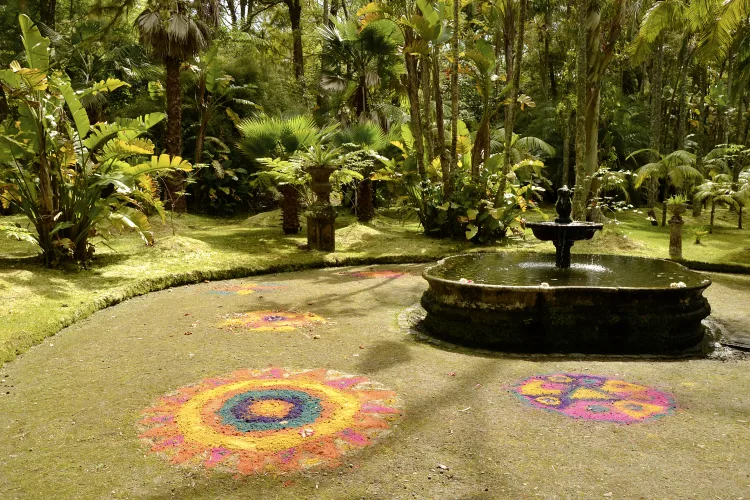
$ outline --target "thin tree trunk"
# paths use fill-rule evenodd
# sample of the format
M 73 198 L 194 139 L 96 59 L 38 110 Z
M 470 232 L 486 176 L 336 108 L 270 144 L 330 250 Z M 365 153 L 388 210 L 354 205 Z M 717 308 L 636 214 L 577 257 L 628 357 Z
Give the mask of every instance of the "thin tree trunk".
M 587 26 L 588 8 L 588 0 L 580 0 L 578 7 L 577 61 L 576 66 L 576 94 L 577 98 L 576 107 L 576 137 L 575 141 L 576 155 L 576 161 L 575 170 L 576 174 L 573 201 L 573 218 L 578 221 L 585 217 L 585 207 L 587 192 L 585 191 L 586 163 L 586 105 L 588 62 Z
M 538 37 L 542 44 L 541 50 L 539 50 L 539 67 L 540 83 L 542 94 L 542 99 L 546 102 L 549 98 L 549 75 L 548 71 L 549 65 L 548 61 L 549 57 L 549 46 L 546 21 L 547 23 L 547 15 L 545 11 L 545 23 L 541 25 L 538 25 Z
M 423 111 L 423 127 L 425 144 L 425 149 L 428 153 L 427 162 L 431 161 L 433 152 L 435 151 L 434 138 L 432 134 L 432 121 L 431 98 L 432 94 L 431 89 L 431 80 L 432 66 L 429 62 L 428 56 L 423 56 L 420 60 L 420 73 L 423 101 L 422 105 Z
M 6 96 L 4 89 L 0 85 L 0 122 L 4 121 L 9 112 L 9 108 Z
M 454 0 L 453 7 L 453 18 L 454 30 L 451 51 L 452 55 L 451 74 L 451 137 L 450 160 L 450 172 L 453 173 L 457 172 L 458 164 L 457 145 L 458 137 L 458 115 L 459 93 L 458 85 L 459 53 L 460 10 L 460 2 Z M 449 196 L 453 190 L 453 179 L 451 174 L 447 180 L 446 195 Z
M 235 0 L 227 0 L 227 10 L 229 10 L 232 27 L 236 27 L 237 25 L 237 14 Z M 71 4 L 72 2 L 74 0 L 71 0 Z
M 743 205 L 739 205 L 738 214 L 738 229 L 743 229 L 743 210 L 744 206 Z
M 302 39 L 301 24 L 302 6 L 299 0 L 285 0 L 289 12 L 293 38 L 293 61 L 295 77 L 300 86 L 304 87 L 304 60 Z
M 651 105 L 650 128 L 650 136 L 649 147 L 656 152 L 651 154 L 651 161 L 656 162 L 660 160 L 661 142 L 662 102 L 663 80 L 663 40 L 660 36 L 657 43 L 651 81 Z M 655 177 L 651 177 L 647 189 L 647 206 L 650 210 L 654 208 L 658 191 L 657 187 L 658 181 Z M 666 216 L 664 213 L 663 218 L 662 226 L 664 226 L 666 221 Z
M 424 162 L 424 150 L 423 133 L 421 124 L 421 120 L 419 96 L 419 77 L 417 61 L 417 57 L 411 54 L 404 54 L 406 70 L 406 88 L 410 106 L 410 121 L 411 129 L 414 140 L 414 146 L 417 163 L 418 174 L 424 179 L 426 174 Z M 406 46 L 414 41 L 414 33 L 410 28 L 406 28 L 404 36 Z
M 569 183 L 570 161 L 570 143 L 571 129 L 570 125 L 571 117 L 571 112 L 567 108 L 564 112 L 563 134 L 563 149 L 562 153 L 563 157 L 561 183 L 562 186 L 567 186 Z
M 716 202 L 712 198 L 711 203 L 711 211 L 710 215 L 709 232 L 711 234 L 713 234 L 714 221 L 715 211 Z
M 507 80 L 510 85 L 510 91 L 507 103 L 504 112 L 504 128 L 505 132 L 504 149 L 504 159 L 501 174 L 499 188 L 496 196 L 498 204 L 503 201 L 505 192 L 507 187 L 507 176 L 511 169 L 510 149 L 512 141 L 513 117 L 513 112 L 516 98 L 513 88 L 516 62 L 513 43 L 515 39 L 516 25 L 512 13 L 508 12 L 506 15 L 506 22 L 503 33 L 503 41 Z M 475 154 L 471 156 L 474 158 Z
M 443 194 L 446 199 L 450 194 L 448 191 L 449 179 L 452 175 L 446 149 L 445 130 L 443 107 L 443 102 L 440 78 L 439 55 L 439 49 L 435 48 L 433 52 L 432 63 L 433 61 L 433 70 L 436 118 L 437 136 L 435 145 L 436 149 L 434 155 L 440 158 L 441 172 L 443 180 Z
M 168 56 L 165 60 L 167 82 L 166 86 L 167 104 L 167 134 L 165 142 L 166 152 L 171 156 L 180 156 L 182 149 L 181 124 L 181 108 L 182 100 L 180 78 L 180 67 L 181 63 L 178 59 Z M 184 178 L 182 172 L 175 172 L 165 177 L 165 182 L 167 201 L 173 210 L 177 212 L 187 212 L 185 197 L 177 193 L 184 191 Z
M 698 107 L 699 114 L 698 119 L 699 123 L 697 128 L 696 139 L 697 146 L 696 149 L 696 169 L 703 175 L 703 165 L 704 139 L 705 135 L 703 131 L 705 122 L 704 118 L 706 89 L 706 72 L 704 68 L 700 74 L 699 80 L 700 92 Z M 698 203 L 694 201 L 692 215 L 696 217 L 700 216 L 703 206 L 703 202 Z
M 55 18 L 56 6 L 57 0 L 41 0 L 39 4 L 39 10 L 40 22 L 46 25 L 53 30 L 55 30 Z

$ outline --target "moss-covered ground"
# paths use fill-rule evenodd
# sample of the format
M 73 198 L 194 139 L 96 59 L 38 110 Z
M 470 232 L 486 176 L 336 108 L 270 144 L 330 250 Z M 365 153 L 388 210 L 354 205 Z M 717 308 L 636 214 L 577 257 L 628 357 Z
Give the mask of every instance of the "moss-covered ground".
M 418 300 L 426 285 L 419 275 L 423 265 L 393 265 L 374 268 L 405 271 L 412 275 L 388 279 L 364 279 L 338 274 L 340 269 L 311 270 L 217 283 L 203 283 L 156 292 L 98 312 L 57 334 L 1 368 L 0 498 L 67 498 L 326 498 L 741 498 L 750 491 L 750 464 L 746 459 L 750 440 L 750 360 L 697 359 L 672 361 L 632 358 L 601 359 L 594 357 L 509 357 L 465 349 L 440 347 L 417 339 L 399 320 L 399 315 Z M 272 366 L 296 370 L 323 368 L 366 377 L 394 391 L 402 414 L 382 440 L 344 456 L 339 467 L 311 469 L 279 476 L 272 474 L 236 476 L 229 470 L 207 470 L 198 464 L 174 465 L 139 439 L 142 411 L 178 388 L 241 369 Z M 525 405 L 509 390 L 515 383 L 533 375 L 563 372 L 605 376 L 651 387 L 671 394 L 677 406 L 675 413 L 656 420 L 628 425 L 572 419 Z M 288 310 L 316 313 L 328 323 L 286 331 L 250 331 L 221 328 L 225 317 L 253 310 Z M 261 280 L 273 286 L 244 295 L 233 293 Z M 740 297 L 750 299 L 750 281 Z M 722 304 L 716 311 L 721 319 L 728 311 Z
M 279 229 L 280 213 L 275 211 L 246 218 L 223 218 L 191 215 L 176 218 L 169 224 L 154 223 L 157 244 L 153 247 L 145 247 L 136 235 L 126 234 L 98 246 L 98 257 L 87 270 L 45 270 L 33 256 L 36 251 L 31 245 L 3 238 L 0 245 L 0 363 L 11 359 L 60 329 L 97 310 L 130 297 L 172 286 L 209 280 L 233 278 L 267 272 L 369 262 L 422 262 L 463 251 L 494 251 L 498 250 L 553 251 L 550 244 L 536 241 L 528 230 L 526 239 L 510 238 L 499 247 L 475 247 L 462 242 L 425 238 L 415 222 L 380 217 L 368 225 L 358 224 L 350 215 L 338 218 L 337 251 L 329 254 L 299 251 L 297 246 L 305 241 L 304 235 L 286 236 Z M 669 228 L 651 227 L 644 215 L 632 212 L 618 214 L 617 223 L 610 224 L 590 242 L 579 242 L 573 248 L 574 253 L 614 253 L 667 258 Z M 698 220 L 686 215 L 684 253 L 686 259 L 701 263 L 750 266 L 750 230 L 736 230 L 736 214 L 718 209 L 714 234 L 703 236 L 701 245 L 692 244 L 692 231 L 708 225 L 707 211 Z M 18 216 L 4 219 L 23 222 Z

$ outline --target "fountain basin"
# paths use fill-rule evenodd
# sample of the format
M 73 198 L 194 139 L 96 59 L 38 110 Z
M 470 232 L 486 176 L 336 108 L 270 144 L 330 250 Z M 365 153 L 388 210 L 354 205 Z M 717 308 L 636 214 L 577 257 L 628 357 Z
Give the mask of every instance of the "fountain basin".
M 530 228 L 537 239 L 544 241 L 557 241 L 563 238 L 572 241 L 588 240 L 592 239 L 595 233 L 603 228 L 603 224 L 587 222 L 579 222 L 575 221 L 570 223 L 564 224 L 553 222 L 526 222 L 526 227 Z
M 430 335 L 458 344 L 516 352 L 607 353 L 668 353 L 685 350 L 700 343 L 706 333 L 701 321 L 710 314 L 710 307 L 702 293 L 712 283 L 706 277 L 672 261 L 609 255 L 576 255 L 578 262 L 567 269 L 556 268 L 554 255 L 508 253 L 462 255 L 450 257 L 425 270 L 423 276 L 430 285 L 420 301 L 427 313 L 422 325 Z

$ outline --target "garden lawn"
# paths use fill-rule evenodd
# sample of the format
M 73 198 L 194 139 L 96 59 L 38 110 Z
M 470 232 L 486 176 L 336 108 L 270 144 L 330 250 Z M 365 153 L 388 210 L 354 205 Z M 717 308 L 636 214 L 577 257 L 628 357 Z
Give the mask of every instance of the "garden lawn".
M 280 229 L 280 212 L 274 211 L 249 217 L 227 218 L 190 215 L 176 218 L 167 226 L 154 221 L 156 246 L 147 248 L 135 234 L 125 234 L 97 247 L 98 258 L 85 270 L 46 269 L 40 266 L 32 245 L 3 238 L 0 242 L 0 362 L 8 361 L 62 328 L 102 308 L 130 297 L 173 286 L 210 280 L 234 278 L 268 272 L 362 263 L 395 262 L 429 262 L 448 255 L 468 251 L 554 251 L 551 244 L 537 241 L 527 229 L 525 239 L 513 237 L 496 246 L 474 246 L 461 241 L 440 240 L 424 237 L 417 223 L 380 216 L 367 225 L 357 223 L 354 217 L 343 215 L 337 221 L 337 251 L 333 253 L 302 251 L 297 246 L 305 242 L 304 232 L 293 236 L 284 235 Z M 573 248 L 573 253 L 614 253 L 666 258 L 668 254 L 668 228 L 652 227 L 642 215 L 631 212 L 618 214 L 619 223 L 610 224 L 590 242 L 579 242 Z M 735 230 L 736 215 L 719 208 L 715 233 L 704 236 L 701 246 L 691 243 L 691 229 L 706 224 L 707 213 L 696 222 L 686 216 L 684 252 L 686 259 L 715 264 L 750 264 L 750 230 Z M 20 217 L 5 217 L 9 221 L 23 222 Z

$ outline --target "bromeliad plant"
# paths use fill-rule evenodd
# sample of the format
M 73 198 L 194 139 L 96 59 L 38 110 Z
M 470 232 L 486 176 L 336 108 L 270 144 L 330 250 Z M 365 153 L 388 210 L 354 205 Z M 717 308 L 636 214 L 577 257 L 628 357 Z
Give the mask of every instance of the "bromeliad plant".
M 12 230 L 13 234 L 38 245 L 46 265 L 53 266 L 67 259 L 85 263 L 93 254 L 92 237 L 98 234 L 97 228 L 106 222 L 118 229 L 131 228 L 137 231 L 148 245 L 154 242 L 145 210 L 151 206 L 164 218 L 163 206 L 159 200 L 155 176 L 176 170 L 189 171 L 192 165 L 179 157 L 153 156 L 146 162 L 142 157 L 154 154 L 154 144 L 142 135 L 165 117 L 162 113 L 155 113 L 136 119 L 122 119 L 112 124 L 102 123 L 91 125 L 80 99 L 93 94 L 113 91 L 128 84 L 115 79 L 108 79 L 83 90 L 75 91 L 66 75 L 49 71 L 49 39 L 43 37 L 27 16 L 21 14 L 20 19 L 27 68 L 14 61 L 8 70 L 0 71 L 0 83 L 7 96 L 12 111 L 4 123 L 0 124 L 0 196 L 5 204 L 14 204 L 30 221 L 37 232 Z

